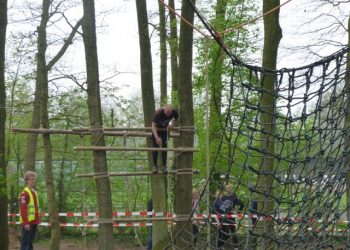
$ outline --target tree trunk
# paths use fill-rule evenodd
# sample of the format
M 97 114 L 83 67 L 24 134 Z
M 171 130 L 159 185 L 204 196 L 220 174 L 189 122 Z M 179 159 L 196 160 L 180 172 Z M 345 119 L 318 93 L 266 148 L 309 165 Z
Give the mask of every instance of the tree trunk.
M 7 176 L 6 172 L 5 151 L 5 132 L 6 112 L 5 107 L 6 103 L 5 80 L 5 48 L 6 40 L 7 18 L 7 0 L 0 0 L 0 231 L 2 236 L 0 242 L 0 249 L 8 249 L 9 242 L 8 231 L 8 219 L 7 214 L 8 210 L 7 187 Z
M 171 98 L 173 107 L 175 107 L 179 108 L 178 91 L 178 43 L 177 26 L 177 22 L 175 14 L 171 11 L 169 12 L 170 18 L 170 35 L 169 42 L 170 52 L 171 74 L 172 79 L 171 94 Z M 173 139 L 173 145 L 176 149 L 179 145 L 179 141 L 178 137 Z M 175 7 L 174 0 L 169 0 L 169 7 L 175 11 Z M 175 157 L 174 162 L 174 169 L 177 169 L 178 163 L 179 165 L 178 157 Z
M 38 133 L 29 133 L 27 137 L 26 151 L 25 164 L 25 171 L 35 171 L 36 149 L 37 149 Z M 31 128 L 36 129 L 40 128 L 40 111 L 41 103 L 40 105 L 41 91 L 41 87 L 39 84 L 42 80 L 37 73 L 36 79 L 36 83 L 34 95 L 33 114 L 32 112 Z M 64 54 L 67 49 L 72 42 L 73 39 L 78 30 L 81 25 L 81 20 L 76 23 L 76 24 L 73 28 L 69 36 L 66 38 L 64 43 L 61 48 L 58 52 L 46 66 L 46 71 L 50 71 L 51 69 Z M 38 64 L 40 63 L 37 59 L 37 69 L 43 66 Z M 45 28 L 46 30 L 46 25 Z
M 99 82 L 99 75 L 98 60 L 96 40 L 95 13 L 94 0 L 83 0 L 83 4 L 84 14 L 82 27 L 83 29 L 83 37 L 85 52 L 87 79 L 87 90 L 88 100 L 87 100 L 91 130 L 91 144 L 97 146 L 105 146 L 105 141 L 102 129 L 103 128 L 102 117 Z M 109 250 L 113 249 L 113 229 L 111 192 L 110 181 L 108 177 L 95 179 L 97 193 L 98 207 L 100 215 L 99 220 L 99 250 Z M 93 164 L 95 173 L 108 173 L 106 153 L 105 151 L 93 151 Z
M 172 85 L 171 90 L 172 104 L 175 108 L 179 106 L 178 99 L 178 48 L 178 43 L 177 26 L 177 22 L 175 14 L 171 11 L 170 12 L 170 40 L 169 38 L 170 55 L 171 69 Z M 175 7 L 174 0 L 169 0 L 169 6 L 171 9 L 175 9 Z
M 67 194 L 65 191 L 66 188 L 65 183 L 65 179 L 66 155 L 68 147 L 68 135 L 64 135 L 64 143 L 61 161 L 60 166 L 59 176 L 58 185 L 58 211 L 61 212 L 65 212 L 65 202 L 67 198 L 66 196 Z M 64 223 L 67 222 L 66 217 L 59 217 L 60 223 Z M 68 131 L 69 127 L 69 123 L 70 122 L 66 121 L 66 128 Z M 63 234 L 66 228 L 61 228 Z
M 35 171 L 35 167 L 36 153 L 37 148 L 38 134 L 36 133 L 29 133 L 27 136 L 26 149 L 25 164 L 24 169 L 25 167 L 25 171 Z M 40 128 L 40 107 L 41 87 L 39 83 L 42 81 L 39 77 L 39 73 L 38 75 L 37 73 L 36 78 L 35 90 L 34 95 L 33 108 L 31 124 L 31 128 L 36 129 Z M 39 64 L 39 60 L 37 60 L 37 69 L 38 71 L 41 66 Z
M 165 9 L 164 5 L 159 1 L 158 0 L 159 12 L 159 17 L 160 23 L 159 27 L 160 31 L 160 104 L 163 105 L 167 104 L 167 56 L 166 35 L 166 26 Z
M 210 61 L 209 66 L 208 75 L 210 91 L 209 112 L 209 156 L 210 154 L 209 162 L 213 163 L 217 153 L 216 151 L 220 142 L 221 138 L 221 114 L 222 92 L 222 71 L 224 60 L 224 52 L 222 48 L 215 42 L 211 48 L 209 54 L 210 57 L 209 60 Z M 217 0 L 215 13 L 215 21 L 214 21 L 216 30 L 220 32 L 224 30 L 226 21 L 225 19 L 227 0 Z M 210 192 L 215 193 L 218 188 L 219 181 L 215 181 L 210 184 Z M 217 166 L 221 166 L 220 162 Z
M 44 128 L 49 129 L 48 104 L 48 74 L 46 66 L 46 57 L 47 43 L 46 30 L 49 19 L 50 0 L 43 0 L 42 5 L 42 10 L 40 26 L 38 28 L 38 39 L 37 44 L 38 48 L 37 59 L 37 73 L 36 71 L 37 86 L 41 86 L 40 106 L 42 126 Z M 51 230 L 51 235 L 50 250 L 58 250 L 60 241 L 60 229 L 58 212 L 56 199 L 55 196 L 55 190 L 52 169 L 52 148 L 50 134 L 43 134 L 44 154 L 44 159 L 45 179 L 47 191 L 48 207 L 50 216 Z
M 274 215 L 274 199 L 270 198 L 273 196 L 273 181 L 274 161 L 273 157 L 268 157 L 274 155 L 275 141 L 273 136 L 276 128 L 274 115 L 275 111 L 275 105 L 276 101 L 273 94 L 275 92 L 276 74 L 270 71 L 276 69 L 277 56 L 279 43 L 282 37 L 282 32 L 279 23 L 279 10 L 275 10 L 274 12 L 268 15 L 264 16 L 264 37 L 263 58 L 262 67 L 266 69 L 266 70 L 261 77 L 261 82 L 263 91 L 260 102 L 262 111 L 261 114 L 261 130 L 267 132 L 261 134 L 261 152 L 267 152 L 261 156 L 260 173 L 271 173 L 269 174 L 260 174 L 258 181 L 258 189 L 261 193 L 258 197 L 258 211 L 266 215 Z M 273 221 L 266 221 L 268 220 L 258 223 L 258 231 L 262 234 L 264 233 L 268 238 L 262 241 L 259 247 L 263 249 L 274 249 L 273 236 L 274 238 L 274 228 Z M 263 0 L 263 13 L 267 12 L 280 4 L 280 0 Z
M 350 58 L 350 52 L 347 52 L 347 59 L 346 70 L 345 81 L 345 85 L 347 96 L 347 103 L 346 103 L 348 112 L 350 109 Z M 349 222 L 350 218 L 350 172 L 349 170 L 346 176 L 346 192 L 347 202 L 346 211 L 347 219 Z M 349 130 L 350 126 L 350 116 L 349 111 L 346 115 L 345 120 L 345 129 Z M 345 152 L 349 149 L 350 145 L 350 137 L 349 135 L 345 142 L 344 152 L 345 150 Z M 350 16 L 348 19 L 348 45 L 350 45 Z M 348 157 L 347 162 L 348 166 L 350 162 L 350 157 Z M 350 231 L 348 229 L 347 234 L 349 240 L 350 232 Z
M 135 0 L 136 4 L 138 21 L 139 33 L 140 56 L 141 78 L 142 96 L 144 115 L 144 122 L 146 127 L 150 127 L 155 109 L 153 87 L 152 64 L 151 48 L 148 28 L 147 7 L 146 0 Z M 154 175 L 152 178 L 152 189 L 153 209 L 156 211 L 166 211 L 167 209 L 166 199 L 167 195 L 166 186 L 166 177 L 161 175 Z M 164 249 L 169 241 L 166 222 L 156 221 L 158 222 L 153 222 L 152 233 L 152 237 L 153 249 Z M 149 169 L 152 169 L 152 164 L 151 153 L 148 154 L 149 164 Z M 149 137 L 146 142 L 149 147 L 151 146 L 151 141 Z
M 192 95 L 192 72 L 193 50 L 193 28 L 191 27 L 182 20 L 180 27 L 179 54 L 179 72 L 181 72 L 178 77 L 179 89 L 180 115 L 180 126 L 194 126 L 193 96 Z M 185 217 L 190 215 L 192 208 L 192 175 L 181 175 L 176 178 L 175 189 L 175 212 L 177 216 L 185 215 Z M 192 224 L 188 221 L 178 221 L 176 224 L 175 245 L 180 249 L 184 249 L 192 239 L 192 234 L 187 232 L 192 232 Z M 181 147 L 193 147 L 194 139 L 194 133 L 191 131 L 180 130 L 180 137 L 179 142 Z M 193 153 L 182 153 L 179 157 L 179 162 L 178 169 L 192 168 L 193 160 Z M 189 4 L 188 1 L 183 1 L 181 12 L 184 18 L 193 25 L 194 13 Z

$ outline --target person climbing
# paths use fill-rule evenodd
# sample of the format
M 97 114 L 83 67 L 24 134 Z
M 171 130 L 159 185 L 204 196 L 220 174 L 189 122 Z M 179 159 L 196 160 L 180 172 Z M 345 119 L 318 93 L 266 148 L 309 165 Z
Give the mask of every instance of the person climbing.
M 168 132 L 169 128 L 173 127 L 179 116 L 178 111 L 169 104 L 164 107 L 157 110 L 154 115 L 152 122 L 152 139 L 153 147 L 157 147 L 167 148 Z M 158 151 L 153 151 L 152 155 L 153 159 L 153 165 L 152 172 L 157 174 L 158 170 L 157 158 L 158 156 Z M 167 151 L 162 151 L 162 167 L 163 173 L 167 173 L 167 167 L 166 163 L 167 159 Z

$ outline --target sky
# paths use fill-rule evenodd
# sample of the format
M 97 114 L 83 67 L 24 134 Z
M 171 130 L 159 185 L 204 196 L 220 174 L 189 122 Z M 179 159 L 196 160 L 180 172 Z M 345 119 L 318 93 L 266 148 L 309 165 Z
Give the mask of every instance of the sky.
M 117 85 L 122 92 L 119 93 L 127 97 L 140 95 L 139 44 L 135 0 L 129 0 L 117 1 L 113 0 L 96 0 L 96 13 L 106 13 L 97 15 L 98 34 L 97 35 L 100 77 L 101 80 L 111 77 L 115 72 L 119 72 L 111 81 Z M 326 41 L 331 38 L 346 43 L 347 36 L 343 30 L 333 31 L 330 36 L 320 35 L 321 31 L 310 34 L 305 34 L 306 31 L 318 29 L 323 26 L 336 20 L 332 15 L 339 15 L 340 11 L 349 10 L 349 4 L 344 4 L 339 7 L 319 7 L 308 0 L 293 0 L 281 7 L 280 16 L 280 22 L 283 32 L 283 37 L 280 44 L 278 66 L 278 68 L 287 67 L 295 67 L 311 63 L 318 58 L 305 52 L 300 52 L 296 53 L 292 48 L 304 46 L 313 43 L 319 39 Z M 66 62 L 74 62 L 69 70 L 73 72 L 82 72 L 85 70 L 84 57 L 84 52 L 82 43 L 74 43 L 65 57 Z M 159 66 L 158 41 L 154 38 L 151 43 L 153 54 L 153 72 L 156 92 L 159 92 Z M 27 2 L 36 2 L 40 5 L 40 0 L 14 0 L 9 2 L 10 8 L 10 18 L 16 19 L 18 12 L 18 6 L 22 6 Z M 332 53 L 338 49 L 329 43 L 325 48 L 321 49 L 317 47 L 312 51 L 324 56 Z M 148 9 L 150 13 L 157 10 L 157 0 L 147 0 Z M 10 22 L 8 29 L 9 32 L 15 31 L 19 29 L 23 29 L 23 24 L 18 24 Z M 79 18 L 82 14 L 80 9 L 75 9 L 70 15 Z M 251 55 L 260 61 L 262 51 L 258 51 L 256 55 Z M 317 18 L 320 13 L 328 13 L 324 18 Z M 262 19 L 255 22 L 262 27 Z M 281 0 L 282 4 L 288 0 Z

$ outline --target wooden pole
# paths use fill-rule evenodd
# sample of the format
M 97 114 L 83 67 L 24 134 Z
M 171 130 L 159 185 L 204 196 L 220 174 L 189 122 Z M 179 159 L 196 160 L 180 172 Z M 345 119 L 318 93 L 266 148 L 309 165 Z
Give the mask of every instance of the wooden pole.
M 39 128 L 41 129 L 23 128 L 14 128 L 13 127 L 12 132 L 17 133 L 24 133 L 45 134 L 70 134 L 83 136 L 91 134 L 91 130 L 78 130 L 72 129 L 74 130 L 53 129 L 47 129 Z M 151 137 L 152 133 L 150 132 L 136 131 L 124 129 L 123 131 L 121 130 L 114 131 L 112 130 L 105 130 L 103 131 L 103 135 L 108 136 L 115 136 L 136 137 Z M 179 137 L 179 133 L 175 132 L 172 132 L 168 134 L 171 137 Z
M 81 135 L 85 135 L 90 133 L 82 133 L 77 131 L 58 129 L 47 129 L 41 128 L 37 129 L 27 128 L 13 128 L 12 131 L 14 133 L 24 133 L 43 134 L 68 134 Z
M 128 147 L 118 147 L 98 146 L 83 146 L 85 147 L 79 146 L 81 147 L 74 147 L 74 150 L 79 151 L 165 151 L 184 152 L 198 152 L 199 150 L 195 148 L 185 147 L 187 148 L 148 148 L 140 147 L 142 148 Z
M 121 176 L 143 176 L 148 175 L 146 176 L 152 175 L 163 174 L 163 172 L 160 172 L 154 173 L 150 171 L 144 171 L 140 172 L 122 172 L 114 173 L 116 172 L 104 173 L 96 173 L 80 174 L 76 175 L 76 177 L 87 178 L 94 178 L 105 177 L 110 176 L 108 177 Z M 178 175 L 195 174 L 199 174 L 200 172 L 199 170 L 195 169 L 191 169 L 187 170 L 181 170 L 183 171 L 175 170 L 168 170 L 168 173 L 166 174 L 173 175 Z
M 124 127 L 126 128 L 120 127 L 111 127 L 109 128 L 103 128 L 104 131 L 151 131 L 152 129 L 151 127 L 135 128 L 130 128 Z M 74 128 L 71 130 L 76 131 L 80 131 L 84 132 L 89 131 L 92 129 L 88 127 L 84 127 L 82 128 Z M 170 131 L 174 130 L 175 131 L 179 131 L 180 129 L 180 127 L 173 127 L 169 129 Z M 165 129 L 159 128 L 156 129 L 159 131 L 165 131 L 169 128 L 163 128 Z

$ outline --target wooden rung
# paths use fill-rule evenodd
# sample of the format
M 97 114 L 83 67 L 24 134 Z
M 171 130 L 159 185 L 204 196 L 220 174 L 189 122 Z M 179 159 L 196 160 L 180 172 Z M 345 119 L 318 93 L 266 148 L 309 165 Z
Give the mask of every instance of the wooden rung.
M 128 147 L 118 147 L 100 146 L 82 146 L 78 147 L 74 147 L 74 150 L 79 151 L 165 151 L 184 152 L 197 152 L 200 151 L 196 148 L 170 148 L 146 148 L 140 147 L 142 148 Z
M 12 131 L 14 133 L 22 133 L 43 134 L 70 134 L 83 136 L 92 134 L 89 130 L 74 130 L 52 129 L 48 129 L 40 128 L 36 129 L 30 128 L 13 128 Z M 102 135 L 109 136 L 116 136 L 137 137 L 151 137 L 152 133 L 151 132 L 133 131 L 126 131 L 128 130 L 120 131 L 109 131 L 104 130 Z M 181 135 L 180 134 L 176 132 L 173 132 L 169 133 L 170 138 L 171 137 L 178 137 Z
M 117 172 L 112 172 L 107 174 L 103 173 L 101 174 L 95 173 L 81 174 L 76 175 L 76 177 L 85 178 L 97 178 L 102 177 L 104 178 L 110 176 L 108 177 L 123 176 L 142 176 L 159 175 L 163 175 L 163 173 L 160 169 L 160 171 L 156 173 L 150 172 L 152 171 L 134 172 L 121 172 L 115 173 Z M 183 175 L 194 174 L 198 174 L 201 172 L 197 169 L 187 169 L 184 169 L 180 170 L 168 170 L 167 174 L 172 175 Z
M 105 131 L 151 131 L 152 129 L 151 127 L 137 128 L 129 128 L 115 127 L 112 127 L 108 128 L 100 128 L 103 129 Z M 82 128 L 74 128 L 71 130 L 75 131 L 88 132 L 92 130 L 94 128 L 84 127 Z M 178 131 L 180 130 L 180 127 L 173 127 L 169 129 L 171 130 Z M 157 128 L 158 131 L 165 131 L 168 129 L 166 128 Z
M 76 131 L 60 129 L 48 129 L 40 128 L 36 129 L 32 128 L 14 128 L 13 127 L 12 132 L 17 133 L 24 133 L 43 134 L 66 134 L 83 135 L 88 133 L 83 133 Z
M 144 132 L 134 131 L 130 131 L 124 130 L 126 131 L 104 131 L 103 134 L 109 136 L 117 136 L 134 137 L 151 137 L 152 133 L 150 132 Z M 178 133 L 170 132 L 169 135 L 171 137 L 178 137 L 181 135 Z M 86 133 L 85 131 L 84 133 Z

